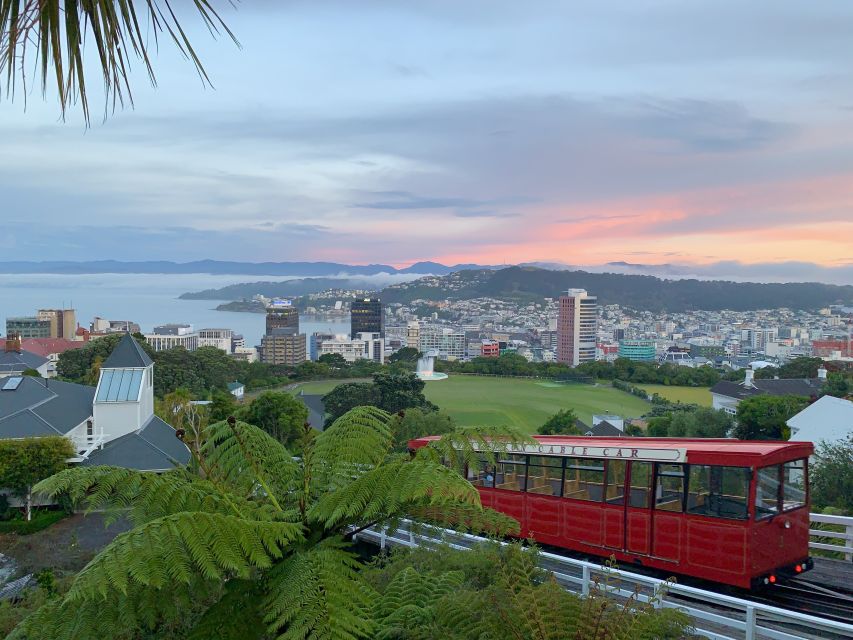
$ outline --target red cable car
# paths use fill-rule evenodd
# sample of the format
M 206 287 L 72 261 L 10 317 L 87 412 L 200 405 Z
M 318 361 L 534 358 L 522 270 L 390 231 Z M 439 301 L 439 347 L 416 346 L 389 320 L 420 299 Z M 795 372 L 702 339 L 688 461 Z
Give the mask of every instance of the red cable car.
M 756 588 L 813 568 L 809 553 L 809 504 L 807 488 L 807 463 L 814 446 L 808 442 L 743 441 L 727 439 L 614 438 L 559 436 L 535 436 L 536 444 L 497 452 L 495 465 L 484 456 L 477 468 L 466 469 L 467 478 L 480 492 L 482 504 L 519 520 L 522 538 L 532 538 L 541 543 L 639 564 L 673 574 L 681 574 L 744 588 Z M 424 446 L 438 437 L 432 436 L 409 441 L 412 449 Z

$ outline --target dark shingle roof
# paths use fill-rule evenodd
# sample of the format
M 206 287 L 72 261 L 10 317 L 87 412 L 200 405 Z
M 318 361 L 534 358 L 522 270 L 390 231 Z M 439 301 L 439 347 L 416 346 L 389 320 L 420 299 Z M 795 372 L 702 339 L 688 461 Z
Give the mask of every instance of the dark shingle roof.
M 143 368 L 152 364 L 152 360 L 131 334 L 126 333 L 121 339 L 103 364 L 101 368 Z
M 86 466 L 101 465 L 108 465 L 147 471 L 163 471 L 188 463 L 190 459 L 190 452 L 184 443 L 177 438 L 175 430 L 155 415 L 139 430 L 112 440 L 90 454 L 81 464 Z
M 775 396 L 790 395 L 809 397 L 819 395 L 823 381 L 819 379 L 757 379 L 753 380 L 754 387 L 744 387 L 742 384 L 730 381 L 720 381 L 711 388 L 711 392 L 740 400 L 757 395 L 766 394 Z
M 27 369 L 36 369 L 48 362 L 48 359 L 34 353 L 25 350 L 19 351 L 5 351 L 0 351 L 0 374 L 8 374 L 21 373 Z
M 626 437 L 627 435 L 621 430 L 607 421 L 606 420 L 600 422 L 585 432 L 583 434 L 589 436 L 608 437 Z
M 25 376 L 15 390 L 0 391 L 0 438 L 15 438 L 65 434 L 91 416 L 95 387 Z
M 308 421 L 313 428 L 321 431 L 324 429 L 326 413 L 322 395 L 316 395 L 300 394 L 299 397 L 309 410 Z

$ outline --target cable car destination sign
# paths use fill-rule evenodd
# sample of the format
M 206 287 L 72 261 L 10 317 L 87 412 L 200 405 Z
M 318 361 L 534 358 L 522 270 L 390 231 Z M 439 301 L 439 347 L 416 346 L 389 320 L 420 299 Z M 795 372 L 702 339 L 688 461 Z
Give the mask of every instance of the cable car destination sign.
M 500 453 L 512 453 L 534 455 L 546 455 L 614 459 L 679 463 L 686 462 L 686 448 L 649 448 L 625 446 L 610 446 L 604 447 L 596 446 L 549 444 L 530 444 L 519 447 L 510 446 L 500 449 Z

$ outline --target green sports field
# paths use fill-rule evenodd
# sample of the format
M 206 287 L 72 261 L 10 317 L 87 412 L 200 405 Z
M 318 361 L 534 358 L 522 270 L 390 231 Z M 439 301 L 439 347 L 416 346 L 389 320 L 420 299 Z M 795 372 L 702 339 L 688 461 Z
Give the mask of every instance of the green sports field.
M 579 384 L 559 384 L 522 379 L 463 376 L 451 376 L 445 381 L 427 382 L 425 392 L 427 398 L 449 413 L 461 425 L 483 424 L 516 426 L 532 433 L 552 415 L 562 409 L 572 408 L 581 420 L 590 425 L 593 414 L 610 413 L 617 414 L 625 418 L 638 417 L 650 409 L 650 404 L 636 397 L 607 386 L 595 386 Z
M 674 402 L 692 403 L 709 407 L 713 404 L 710 389 L 702 387 L 693 387 L 673 386 L 649 384 L 638 384 L 634 386 L 640 387 L 652 394 L 657 393 L 664 398 Z

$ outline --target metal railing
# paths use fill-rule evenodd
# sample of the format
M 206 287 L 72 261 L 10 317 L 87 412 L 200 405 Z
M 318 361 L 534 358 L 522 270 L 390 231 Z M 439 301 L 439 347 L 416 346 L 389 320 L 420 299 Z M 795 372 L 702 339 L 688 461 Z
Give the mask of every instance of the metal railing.
M 813 528 L 809 530 L 810 535 L 809 548 L 842 553 L 846 561 L 853 561 L 853 517 L 830 515 L 811 513 L 810 518 L 811 526 L 832 525 L 834 530 Z M 834 541 L 828 543 L 827 539 Z M 838 545 L 836 541 L 842 541 Z
M 655 607 L 677 608 L 690 616 L 697 634 L 715 640 L 790 640 L 840 638 L 853 638 L 853 624 L 847 624 L 760 603 L 695 588 L 625 571 L 594 563 L 539 551 L 542 566 L 551 572 L 564 588 L 585 596 L 596 591 L 625 602 L 632 598 L 638 601 L 653 603 Z M 458 549 L 469 549 L 476 544 L 484 542 L 484 538 L 431 526 L 403 521 L 396 530 L 369 529 L 359 532 L 355 538 L 379 545 L 383 549 L 389 546 L 428 547 L 443 544 Z

